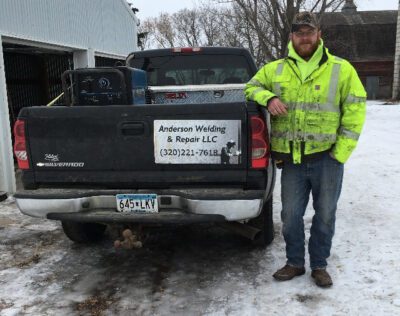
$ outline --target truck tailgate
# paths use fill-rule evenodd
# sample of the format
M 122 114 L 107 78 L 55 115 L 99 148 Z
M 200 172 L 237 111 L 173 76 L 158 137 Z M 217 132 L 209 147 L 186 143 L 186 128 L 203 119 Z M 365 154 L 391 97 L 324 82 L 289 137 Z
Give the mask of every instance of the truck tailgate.
M 154 187 L 166 188 L 188 184 L 192 186 L 208 184 L 240 185 L 246 182 L 248 164 L 248 138 L 247 112 L 245 103 L 231 103 L 227 104 L 146 105 L 136 106 L 110 106 L 38 107 L 24 108 L 20 114 L 20 119 L 25 119 L 31 170 L 27 175 L 33 178 L 35 183 L 84 184 L 92 184 L 119 187 L 141 188 Z M 226 154 L 227 142 L 234 143 L 227 160 L 220 156 Z

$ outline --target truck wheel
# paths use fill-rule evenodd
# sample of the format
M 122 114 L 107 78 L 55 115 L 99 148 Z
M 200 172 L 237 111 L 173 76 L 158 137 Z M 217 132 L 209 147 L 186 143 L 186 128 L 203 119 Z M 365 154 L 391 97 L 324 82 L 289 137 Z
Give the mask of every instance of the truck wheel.
M 259 229 L 261 229 L 261 233 L 259 237 L 253 241 L 253 244 L 258 247 L 265 247 L 269 245 L 273 241 L 274 237 L 273 213 L 273 208 L 272 197 L 267 201 L 265 202 L 261 213 L 259 216 L 249 221 L 249 225 L 253 226 Z
M 65 234 L 68 238 L 76 243 L 92 243 L 101 240 L 104 234 L 105 228 L 106 230 L 106 225 L 99 224 L 95 223 L 82 223 L 78 222 L 62 221 L 62 227 Z
M 6 200 L 7 198 L 7 193 L 2 191 L 0 191 L 0 202 Z

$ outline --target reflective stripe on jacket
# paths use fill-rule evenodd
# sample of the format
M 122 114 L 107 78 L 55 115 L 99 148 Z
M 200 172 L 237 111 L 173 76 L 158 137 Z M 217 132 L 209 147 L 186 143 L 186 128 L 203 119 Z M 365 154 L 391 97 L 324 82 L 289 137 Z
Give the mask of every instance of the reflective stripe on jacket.
M 288 115 L 271 116 L 271 151 L 280 154 L 290 154 L 294 163 L 301 163 L 303 153 L 305 156 L 330 150 L 339 162 L 345 163 L 355 148 L 365 120 L 366 108 L 366 92 L 353 66 L 345 60 L 331 55 L 325 47 L 324 53 L 318 68 L 307 78 L 302 82 L 300 73 L 295 61 L 289 57 L 269 63 L 259 70 L 255 76 L 246 84 L 245 92 L 247 100 L 252 100 L 265 107 L 271 98 L 278 97 L 288 108 Z

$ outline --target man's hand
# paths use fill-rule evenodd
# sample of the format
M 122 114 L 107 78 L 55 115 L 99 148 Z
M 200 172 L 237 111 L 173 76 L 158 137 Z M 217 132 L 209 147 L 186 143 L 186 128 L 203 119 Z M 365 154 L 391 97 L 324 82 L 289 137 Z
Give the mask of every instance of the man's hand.
M 267 107 L 268 111 L 274 116 L 279 115 L 287 115 L 287 106 L 283 103 L 281 102 L 279 98 L 275 97 L 268 101 Z

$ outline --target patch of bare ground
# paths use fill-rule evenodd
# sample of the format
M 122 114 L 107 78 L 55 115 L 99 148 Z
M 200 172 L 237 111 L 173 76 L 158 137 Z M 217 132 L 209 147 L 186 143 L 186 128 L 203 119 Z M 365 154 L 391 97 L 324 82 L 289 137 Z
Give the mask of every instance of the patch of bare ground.
M 84 301 L 76 304 L 76 309 L 79 313 L 79 315 L 83 315 L 88 313 L 92 316 L 99 316 L 103 315 L 103 312 L 107 310 L 116 300 L 114 298 L 94 295 L 88 298 Z
M 10 302 L 7 302 L 2 299 L 0 299 L 0 312 L 5 309 L 7 309 L 13 306 L 14 304 Z

